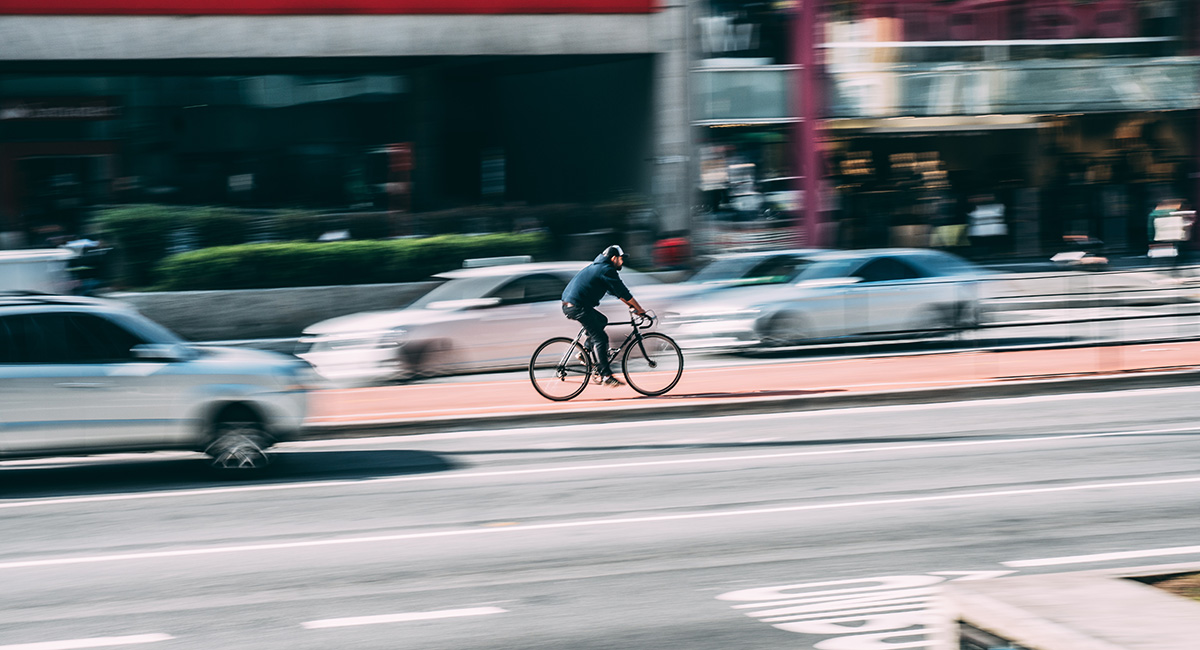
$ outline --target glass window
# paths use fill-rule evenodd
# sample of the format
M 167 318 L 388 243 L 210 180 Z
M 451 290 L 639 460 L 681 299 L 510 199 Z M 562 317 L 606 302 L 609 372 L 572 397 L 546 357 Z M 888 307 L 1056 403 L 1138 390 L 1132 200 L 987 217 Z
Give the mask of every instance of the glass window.
M 913 279 L 923 277 L 920 273 L 910 265 L 900 260 L 893 258 L 879 258 L 868 262 L 860 268 L 856 275 L 863 278 L 863 282 L 882 282 Z
M 132 360 L 133 356 L 131 351 L 134 346 L 144 342 L 138 337 L 117 324 L 97 315 L 76 313 L 62 315 L 66 317 L 65 329 L 68 358 L 71 362 L 96 363 Z
M 496 291 L 492 296 L 500 298 L 504 304 L 522 304 L 540 302 L 560 299 L 566 284 L 562 279 L 546 274 L 539 274 L 514 280 Z

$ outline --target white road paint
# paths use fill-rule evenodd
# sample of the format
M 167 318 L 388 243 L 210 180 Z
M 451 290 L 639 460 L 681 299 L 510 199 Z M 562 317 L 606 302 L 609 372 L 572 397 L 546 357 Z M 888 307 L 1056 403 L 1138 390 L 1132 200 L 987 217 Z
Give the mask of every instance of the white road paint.
M 1186 547 L 1177 547 L 1106 553 L 1024 560 L 1002 562 L 1003 565 L 1016 568 L 1054 566 L 1072 564 L 1089 563 L 1163 556 L 1200 554 L 1200 546 L 1188 546 Z
M 44 506 L 187 497 L 238 493 L 265 492 L 412 482 L 460 480 L 541 474 L 576 473 L 587 471 L 745 462 L 752 460 L 764 460 L 906 451 L 923 451 L 946 448 L 1051 442 L 1073 440 L 1187 432 L 1200 432 L 1200 425 L 1178 427 L 1078 434 L 1053 435 L 998 439 L 889 445 L 805 451 L 678 458 L 659 460 L 571 465 L 508 470 L 453 472 L 356 480 L 336 480 L 219 488 L 128 493 L 80 497 L 57 497 L 0 502 L 0 510 Z
M 163 634 L 143 634 L 130 636 L 112 637 L 100 637 L 81 639 L 29 643 L 0 646 L 0 650 L 68 650 L 133 645 L 150 643 L 174 639 L 171 635 Z
M 528 525 L 514 524 L 510 526 L 458 529 L 431 532 L 319 539 L 305 541 L 206 547 L 134 553 L 124 553 L 89 556 L 73 556 L 0 562 L 0 570 L 120 562 L 139 560 L 190 557 L 307 548 L 388 543 L 413 540 L 520 533 L 577 528 L 595 528 L 676 521 L 767 515 L 811 511 L 887 507 L 899 505 L 1027 496 L 1031 495 L 1101 490 L 1117 490 L 1192 484 L 1200 483 L 1200 476 L 1170 479 L 1079 484 L 1064 486 L 956 493 L 916 497 L 837 502 L 739 510 L 711 511 L 682 514 L 571 521 Z
M 503 613 L 509 611 L 496 607 L 480 607 L 474 608 L 391 614 L 318 620 L 301 623 L 302 627 L 309 629 L 318 629 L 405 622 L 488 615 Z

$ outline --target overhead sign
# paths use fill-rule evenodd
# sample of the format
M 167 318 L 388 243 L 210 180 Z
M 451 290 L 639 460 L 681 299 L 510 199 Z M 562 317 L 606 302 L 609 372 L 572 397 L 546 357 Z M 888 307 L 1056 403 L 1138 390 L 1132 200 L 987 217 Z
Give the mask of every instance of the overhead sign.
M 658 11 L 658 0 L 0 0 L 0 15 L 299 15 L 378 14 L 412 15 L 419 14 L 623 14 L 650 13 Z

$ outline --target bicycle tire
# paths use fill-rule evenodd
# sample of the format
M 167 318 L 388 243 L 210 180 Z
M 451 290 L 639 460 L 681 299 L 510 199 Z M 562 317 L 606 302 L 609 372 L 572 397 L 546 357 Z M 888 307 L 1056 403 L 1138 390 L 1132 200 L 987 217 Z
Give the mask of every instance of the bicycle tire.
M 550 339 L 542 343 L 531 357 L 529 364 L 530 379 L 536 391 L 544 397 L 553 401 L 564 401 L 569 400 L 580 394 L 588 384 L 592 371 L 592 359 L 585 349 L 573 339 L 561 337 Z
M 684 364 L 682 352 L 677 343 L 668 336 L 657 332 L 641 335 L 641 342 L 633 341 L 628 345 L 623 356 L 622 371 L 628 385 L 639 393 L 649 396 L 656 396 L 664 394 L 674 388 L 682 376 Z

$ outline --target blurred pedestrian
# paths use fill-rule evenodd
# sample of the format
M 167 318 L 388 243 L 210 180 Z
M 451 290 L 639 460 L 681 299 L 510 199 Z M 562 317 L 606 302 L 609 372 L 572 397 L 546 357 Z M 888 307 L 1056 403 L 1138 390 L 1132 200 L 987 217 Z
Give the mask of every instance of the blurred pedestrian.
M 1007 239 L 1008 231 L 1005 215 L 1005 206 L 996 200 L 992 194 L 983 194 L 975 197 L 973 201 L 975 208 L 968 214 L 968 223 L 967 234 L 973 250 L 978 257 L 989 257 L 999 253 Z

